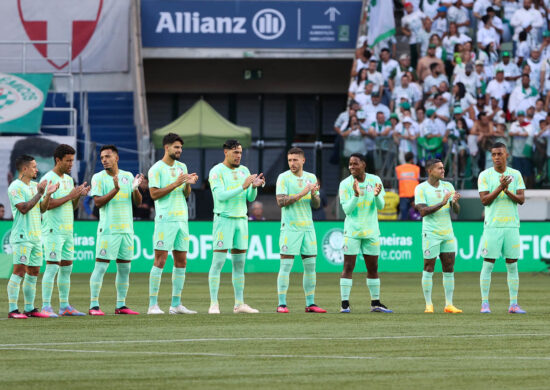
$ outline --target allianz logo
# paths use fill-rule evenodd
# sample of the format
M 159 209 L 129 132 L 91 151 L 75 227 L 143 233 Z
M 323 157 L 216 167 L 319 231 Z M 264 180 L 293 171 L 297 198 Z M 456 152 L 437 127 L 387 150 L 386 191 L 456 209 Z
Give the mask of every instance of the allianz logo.
M 177 12 L 159 12 L 159 17 L 155 31 L 158 34 L 164 33 L 177 34 L 247 34 L 247 17 L 219 17 L 203 16 L 198 12 Z M 252 19 L 251 28 L 255 35 L 264 40 L 272 40 L 281 36 L 284 32 L 286 28 L 286 21 L 283 14 L 275 9 L 268 8 L 257 11 Z

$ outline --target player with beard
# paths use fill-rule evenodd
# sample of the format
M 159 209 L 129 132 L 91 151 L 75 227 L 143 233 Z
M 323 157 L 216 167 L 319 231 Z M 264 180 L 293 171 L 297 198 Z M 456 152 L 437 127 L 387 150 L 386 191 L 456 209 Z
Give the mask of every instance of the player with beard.
M 153 239 L 153 245 L 155 252 L 154 264 L 150 272 L 149 291 L 149 305 L 148 314 L 164 314 L 158 304 L 158 293 L 161 282 L 162 272 L 168 256 L 168 252 L 172 251 L 174 262 L 172 277 L 172 299 L 168 314 L 196 314 L 196 312 L 188 309 L 181 304 L 181 294 L 184 286 L 187 255 L 189 246 L 188 211 L 186 199 L 191 192 L 191 185 L 197 183 L 198 177 L 196 173 L 189 174 L 186 165 L 179 160 L 182 153 L 183 141 L 181 137 L 174 133 L 169 133 L 162 139 L 165 152 L 163 158 L 151 167 L 148 174 L 151 198 L 155 201 L 155 229 Z

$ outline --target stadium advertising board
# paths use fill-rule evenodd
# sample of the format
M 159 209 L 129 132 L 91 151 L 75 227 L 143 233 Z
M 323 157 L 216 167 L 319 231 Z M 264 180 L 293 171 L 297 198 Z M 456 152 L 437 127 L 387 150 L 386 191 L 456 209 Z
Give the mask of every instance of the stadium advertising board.
M 192 47 L 215 48 L 308 48 L 312 49 L 343 48 L 351 49 L 355 47 L 362 2 L 357 1 L 206 1 L 141 0 L 142 31 L 143 47 Z
M 381 247 L 380 268 L 381 272 L 421 272 L 423 267 L 421 241 L 421 223 L 411 222 L 381 222 L 380 226 L 381 230 Z M 250 222 L 249 227 L 249 249 L 247 253 L 246 272 L 279 272 L 279 249 L 278 244 L 280 223 L 276 222 Z M 521 228 L 521 245 L 522 257 L 519 262 L 519 271 L 537 272 L 547 268 L 542 259 L 550 259 L 550 223 L 542 222 L 523 222 Z M 341 272 L 343 262 L 343 222 L 317 222 L 315 226 L 317 235 L 318 255 L 317 272 Z M 481 236 L 483 224 L 479 222 L 460 222 L 453 225 L 458 244 L 456 271 L 478 272 L 481 268 Z M 190 245 L 187 268 L 189 272 L 208 272 L 210 266 L 212 253 L 212 222 L 190 222 Z M 97 222 L 75 222 L 75 255 L 74 272 L 92 272 L 94 264 Z M 152 265 L 154 253 L 152 240 L 153 222 L 136 222 L 134 226 L 135 230 L 135 257 L 132 267 L 132 272 L 149 272 Z M 2 240 L 2 253 L 10 253 L 9 234 L 11 227 L 11 221 L 0 221 L 0 236 Z M 301 261 L 296 260 L 292 271 L 302 271 Z M 495 270 L 505 271 L 504 261 L 498 261 Z M 356 271 L 365 271 L 365 264 L 358 260 Z M 231 263 L 227 261 L 222 272 L 231 272 Z M 168 262 L 166 271 L 171 271 L 171 262 Z M 113 263 L 108 271 L 117 270 Z M 441 270 L 439 264 L 435 270 Z
M 45 102 L 48 91 L 52 81 L 53 74 L 12 74 L 0 73 L 0 133 L 22 133 L 37 134 L 40 130 Z

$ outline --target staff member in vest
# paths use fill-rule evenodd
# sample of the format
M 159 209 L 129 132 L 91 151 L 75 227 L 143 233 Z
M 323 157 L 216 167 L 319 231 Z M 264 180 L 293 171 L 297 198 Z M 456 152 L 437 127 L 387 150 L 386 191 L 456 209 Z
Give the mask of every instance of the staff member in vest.
M 399 204 L 400 218 L 402 220 L 408 220 L 408 214 L 411 203 L 414 197 L 414 192 L 417 185 L 419 184 L 420 170 L 419 166 L 414 164 L 414 154 L 408 151 L 405 155 L 405 164 L 398 165 L 396 168 L 396 174 L 399 185 L 399 194 L 400 200 Z

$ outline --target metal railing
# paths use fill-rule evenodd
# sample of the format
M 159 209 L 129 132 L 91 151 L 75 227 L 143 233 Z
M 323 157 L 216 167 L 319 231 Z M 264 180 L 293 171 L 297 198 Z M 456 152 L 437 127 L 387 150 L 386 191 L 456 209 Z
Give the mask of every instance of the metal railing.
M 52 73 L 56 76 L 70 74 L 72 69 L 72 46 L 71 42 L 65 41 L 58 41 L 37 40 L 33 41 L 0 41 L 0 47 L 5 46 L 11 47 L 16 46 L 21 46 L 20 55 L 12 55 L 8 54 L 0 55 L 0 59 L 5 60 L 12 60 L 15 62 L 20 62 L 20 65 L 13 69 L 20 69 L 21 73 L 33 72 L 34 73 Z M 66 46 L 67 56 L 61 57 L 40 57 L 36 56 L 29 58 L 28 55 L 35 52 L 28 48 L 32 45 L 51 45 Z M 50 66 L 48 69 L 44 68 L 28 69 L 30 63 L 34 61 L 44 61 L 44 59 L 54 62 L 59 59 L 62 63 L 67 62 L 67 72 L 52 72 Z M 13 50 L 5 49 L 1 49 L 0 53 L 9 53 Z

